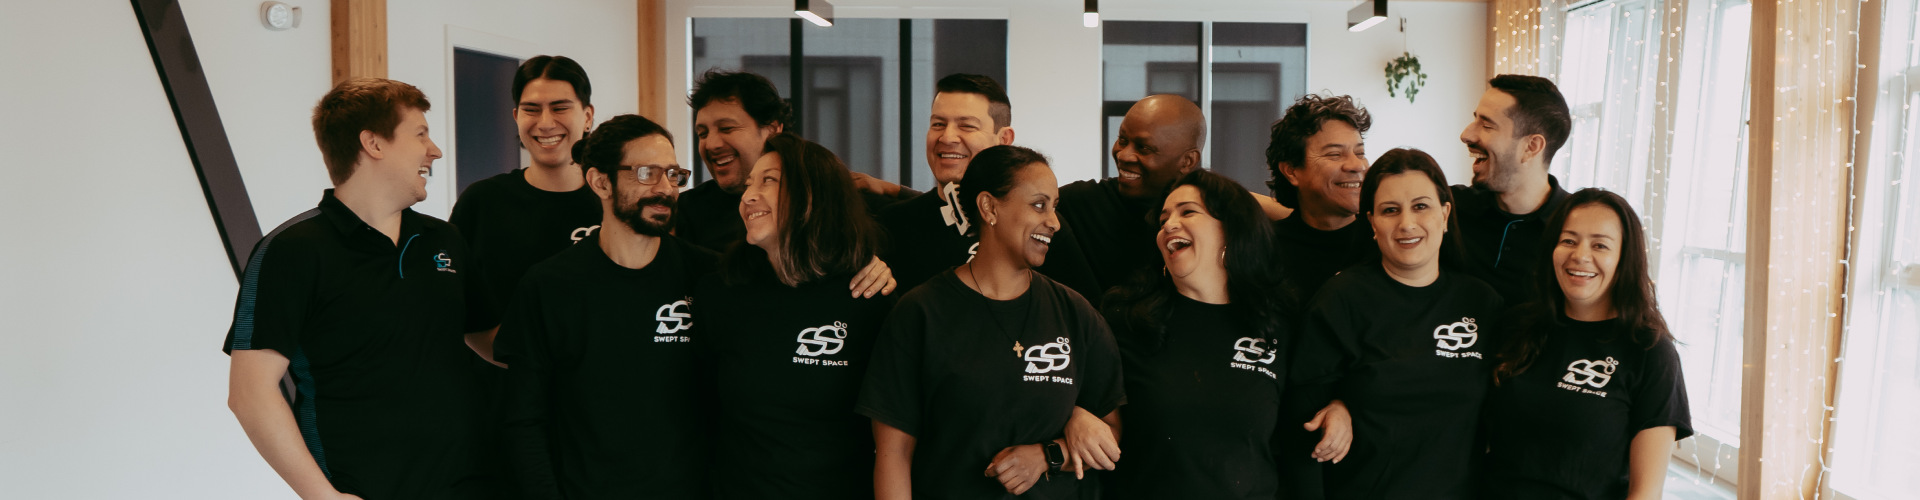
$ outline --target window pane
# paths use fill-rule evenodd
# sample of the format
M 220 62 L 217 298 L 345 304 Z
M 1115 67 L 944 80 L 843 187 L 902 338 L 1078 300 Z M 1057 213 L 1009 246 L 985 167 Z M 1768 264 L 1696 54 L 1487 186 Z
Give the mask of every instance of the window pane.
M 1211 56 L 1213 61 L 1208 154 L 1211 170 L 1234 179 L 1253 192 L 1267 192 L 1266 183 L 1271 176 L 1265 162 L 1265 150 L 1269 141 L 1271 124 L 1282 116 L 1287 106 L 1306 92 L 1306 24 L 1254 23 L 1213 23 Z
M 899 40 L 900 22 L 893 19 L 843 19 L 828 28 L 801 22 L 804 79 L 806 85 L 799 94 L 802 102 L 795 106 L 799 133 L 834 152 L 851 170 L 895 182 L 899 180 L 898 162 L 900 147 Z

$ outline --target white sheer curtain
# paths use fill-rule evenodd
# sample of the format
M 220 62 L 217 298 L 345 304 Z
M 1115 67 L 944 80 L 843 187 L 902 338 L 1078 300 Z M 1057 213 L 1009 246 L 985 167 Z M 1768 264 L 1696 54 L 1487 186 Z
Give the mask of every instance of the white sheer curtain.
M 1913 498 L 1920 484 L 1920 427 L 1913 424 L 1920 420 L 1920 157 L 1920 75 L 1920 0 L 1892 0 L 1883 4 L 1878 75 L 1861 74 L 1862 88 L 1877 88 L 1873 113 L 1870 149 L 1861 151 L 1859 162 L 1865 165 L 1865 181 L 1857 185 L 1855 250 L 1850 280 L 1850 302 L 1840 384 L 1833 488 L 1841 495 L 1859 499 Z

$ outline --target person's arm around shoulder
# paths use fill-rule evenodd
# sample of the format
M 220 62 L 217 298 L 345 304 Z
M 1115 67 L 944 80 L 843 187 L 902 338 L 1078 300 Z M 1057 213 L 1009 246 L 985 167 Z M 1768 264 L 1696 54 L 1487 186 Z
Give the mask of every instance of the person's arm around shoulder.
M 874 474 L 875 500 L 910 500 L 912 496 L 911 476 L 912 458 L 917 441 L 914 436 L 875 419 L 872 424 L 876 447 L 876 456 Z
M 277 351 L 266 349 L 236 350 L 231 353 L 228 404 L 251 442 L 264 459 L 302 499 L 357 499 L 361 497 L 337 492 L 309 450 L 294 418 L 291 408 L 280 392 L 280 383 L 289 365 L 289 359 Z

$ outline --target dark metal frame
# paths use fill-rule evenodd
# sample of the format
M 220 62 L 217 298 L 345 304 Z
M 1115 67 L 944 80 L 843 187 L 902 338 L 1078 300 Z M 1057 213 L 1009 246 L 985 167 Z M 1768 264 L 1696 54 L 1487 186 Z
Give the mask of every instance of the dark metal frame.
M 177 0 L 132 0 L 134 10 L 198 179 L 237 280 L 241 274 L 252 248 L 263 236 L 229 141 L 215 104 L 207 79 Z

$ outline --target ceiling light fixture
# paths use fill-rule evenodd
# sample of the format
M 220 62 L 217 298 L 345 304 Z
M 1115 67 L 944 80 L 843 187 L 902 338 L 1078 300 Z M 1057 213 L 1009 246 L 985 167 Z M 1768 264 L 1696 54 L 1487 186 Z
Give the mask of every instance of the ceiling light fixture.
M 1347 17 L 1350 32 L 1360 32 L 1387 19 L 1387 0 L 1365 0 L 1349 11 Z
M 1085 0 L 1083 11 L 1083 26 L 1090 28 L 1099 27 L 1098 0 Z
M 794 11 L 796 15 L 809 21 L 818 26 L 829 27 L 833 25 L 833 5 L 827 0 L 795 0 Z

